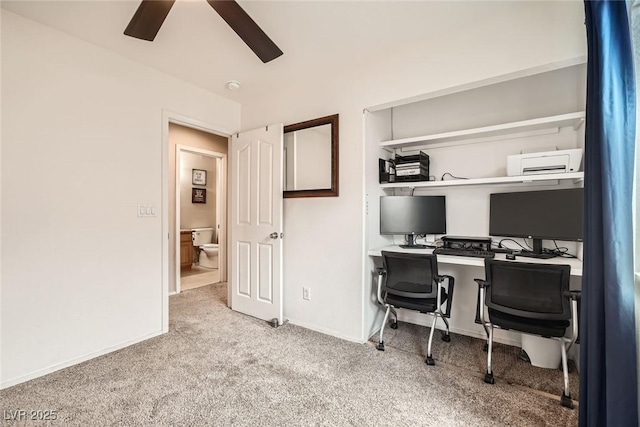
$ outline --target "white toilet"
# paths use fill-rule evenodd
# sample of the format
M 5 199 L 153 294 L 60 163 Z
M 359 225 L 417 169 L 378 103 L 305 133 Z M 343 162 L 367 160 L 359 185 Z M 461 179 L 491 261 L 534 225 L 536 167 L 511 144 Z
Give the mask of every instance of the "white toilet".
M 219 267 L 218 257 L 219 251 L 219 245 L 212 242 L 214 234 L 214 228 L 196 228 L 192 230 L 192 237 L 193 245 L 198 255 L 198 262 L 200 267 L 216 269 Z

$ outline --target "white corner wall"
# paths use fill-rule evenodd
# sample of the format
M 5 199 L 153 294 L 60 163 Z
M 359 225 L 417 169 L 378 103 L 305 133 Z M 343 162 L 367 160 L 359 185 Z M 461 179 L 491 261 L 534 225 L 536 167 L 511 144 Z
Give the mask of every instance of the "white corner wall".
M 167 326 L 165 299 L 167 292 L 163 254 L 168 222 L 163 216 L 137 218 L 137 204 L 154 205 L 160 214 L 167 191 L 163 162 L 163 109 L 235 132 L 240 126 L 240 105 L 129 60 L 3 10 L 2 15 L 2 55 L 1 234 L 0 387 L 6 387 L 164 332 Z
M 494 11 L 488 19 L 479 19 L 472 25 L 402 46 L 363 62 L 361 68 L 346 70 L 336 63 L 334 73 L 319 74 L 312 82 L 293 75 L 289 87 L 280 87 L 262 97 L 243 104 L 242 129 L 249 129 L 276 122 L 290 124 L 335 113 L 340 113 L 340 196 L 336 198 L 313 198 L 285 199 L 284 210 L 284 306 L 285 316 L 293 323 L 355 341 L 365 341 L 370 331 L 365 327 L 363 306 L 369 295 L 371 275 L 365 269 L 365 244 L 364 221 L 367 211 L 364 200 L 367 191 L 364 180 L 364 137 L 363 112 L 365 108 L 579 56 L 586 53 L 583 6 L 581 2 L 506 2 L 493 5 Z M 309 302 L 302 299 L 302 286 L 310 287 L 312 298 Z

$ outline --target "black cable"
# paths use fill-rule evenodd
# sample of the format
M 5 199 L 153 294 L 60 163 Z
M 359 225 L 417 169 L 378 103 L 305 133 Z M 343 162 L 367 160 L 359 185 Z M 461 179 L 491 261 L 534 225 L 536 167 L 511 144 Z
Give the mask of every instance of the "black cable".
M 577 256 L 568 253 L 568 248 L 566 247 L 558 247 L 556 240 L 553 240 L 556 249 L 550 250 L 550 252 L 559 257 L 573 258 L 577 258 Z
M 515 240 L 510 238 L 506 238 L 499 241 L 497 246 L 499 247 L 497 248 L 513 249 L 502 245 L 502 242 L 506 241 L 510 241 L 514 243 L 524 250 L 527 250 L 527 248 Z
M 463 177 L 459 177 L 455 176 L 452 174 L 448 172 L 447 172 L 443 174 L 441 178 L 441 181 L 444 181 L 444 177 L 448 175 L 452 177 L 454 179 L 471 179 L 469 178 Z
M 573 258 L 577 258 L 577 256 L 568 253 L 568 248 L 564 247 L 559 247 L 554 239 L 553 241 L 556 249 L 550 249 L 544 248 L 542 252 L 552 254 L 558 257 Z M 524 240 L 526 247 L 521 244 L 514 239 L 506 238 L 508 239 L 503 239 L 498 242 L 497 246 L 498 248 L 513 249 L 503 246 L 502 242 L 506 241 L 510 241 L 514 243 L 524 250 L 532 251 L 532 247 Z
M 442 240 L 441 239 L 437 239 L 433 242 L 426 242 L 427 234 L 417 234 L 415 237 L 415 241 L 420 238 L 424 239 L 424 245 L 429 248 L 432 248 L 439 247 L 439 242 L 441 247 L 442 244 Z

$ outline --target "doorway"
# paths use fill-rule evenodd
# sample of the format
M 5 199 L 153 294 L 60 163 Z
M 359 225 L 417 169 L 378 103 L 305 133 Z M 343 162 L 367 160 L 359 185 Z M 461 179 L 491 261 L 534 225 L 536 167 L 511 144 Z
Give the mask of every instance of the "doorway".
M 168 230 L 169 244 L 167 249 L 169 294 L 176 294 L 187 289 L 218 282 L 227 282 L 226 227 L 227 197 L 227 162 L 228 136 L 219 134 L 210 129 L 184 119 L 176 120 L 169 118 L 166 129 L 167 133 L 168 202 Z M 194 230 L 198 230 L 198 242 L 193 242 Z
M 177 292 L 221 282 L 225 277 L 225 224 L 223 220 L 225 188 L 224 181 L 224 164 L 226 160 L 226 154 L 182 145 L 176 145 L 176 235 L 180 235 L 179 250 L 176 251 L 180 274 L 176 276 L 176 288 Z

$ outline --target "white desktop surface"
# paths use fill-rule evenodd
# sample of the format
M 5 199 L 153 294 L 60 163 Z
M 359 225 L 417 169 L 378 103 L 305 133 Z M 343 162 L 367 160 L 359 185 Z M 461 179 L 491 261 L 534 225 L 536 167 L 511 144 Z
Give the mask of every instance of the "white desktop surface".
M 541 259 L 524 257 L 516 255 L 516 259 L 510 262 L 520 262 L 571 265 L 571 276 L 582 276 L 582 261 L 576 258 L 557 257 L 548 259 Z M 447 255 L 437 255 L 438 263 L 457 265 L 464 265 L 484 267 L 484 258 Z M 376 248 L 368 251 L 368 255 L 372 257 L 380 257 L 382 251 L 423 254 L 432 254 L 434 249 L 410 249 L 402 248 L 397 245 L 384 246 L 386 247 Z M 498 253 L 494 259 L 500 260 L 511 261 L 506 259 L 506 254 Z

